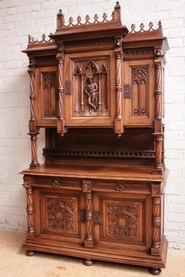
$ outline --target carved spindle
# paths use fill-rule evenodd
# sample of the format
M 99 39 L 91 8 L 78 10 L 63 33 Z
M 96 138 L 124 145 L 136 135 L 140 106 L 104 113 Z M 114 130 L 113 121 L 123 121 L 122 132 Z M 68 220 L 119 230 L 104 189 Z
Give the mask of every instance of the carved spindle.
M 30 141 L 31 139 L 31 162 L 30 167 L 38 167 L 39 165 L 37 155 L 37 134 L 31 134 Z
M 35 110 L 35 65 L 33 61 L 32 61 L 29 66 L 29 68 L 28 72 L 30 76 L 30 114 L 29 129 L 29 133 L 31 141 L 31 162 L 30 167 L 38 167 L 39 165 L 37 155 L 37 141 L 38 129 L 36 125 Z
M 162 57 L 161 53 L 158 48 L 157 50 L 156 48 L 156 55 L 157 59 L 155 61 L 155 111 L 154 130 L 154 135 L 156 156 L 155 159 L 154 173 L 161 173 L 163 172 L 162 159 L 163 137 L 162 117 L 162 66 L 160 57 Z
M 163 138 L 163 133 L 154 133 L 153 136 L 154 134 L 155 146 L 155 153 L 156 151 L 155 160 L 154 173 L 157 172 L 155 173 L 159 172 L 161 173 L 163 172 L 162 159 L 162 154 Z
M 152 247 L 152 254 L 155 255 L 159 254 L 161 245 L 161 198 L 157 196 L 158 197 L 153 197 L 153 216 L 153 230 Z
M 162 67 L 161 62 L 157 62 L 155 65 L 155 94 L 156 104 L 155 113 L 156 111 L 155 117 L 157 120 L 162 118 Z
M 84 241 L 85 248 L 86 247 L 93 247 L 94 245 L 93 232 L 92 234 L 93 224 L 93 215 L 92 206 L 92 202 L 91 195 L 92 197 L 91 186 L 91 181 L 86 181 L 88 180 L 84 181 L 83 182 L 83 192 L 85 193 L 86 201 L 86 237 Z
M 35 69 L 29 69 L 28 72 L 30 76 L 30 120 L 34 121 L 35 119 Z
M 58 71 L 59 89 L 58 87 L 59 93 L 58 108 L 59 112 L 58 113 L 57 128 L 57 132 L 61 134 L 62 137 L 66 131 L 65 128 L 64 110 L 64 79 L 63 74 L 64 64 L 64 60 L 62 51 L 62 46 L 59 47 L 59 52 L 56 57 L 58 61 Z
M 121 69 L 121 55 L 120 53 L 116 55 L 116 83 L 117 99 L 117 118 L 122 118 L 122 104 L 121 106 L 122 100 L 122 91 L 121 76 L 122 78 Z
M 24 185 L 23 185 L 26 190 L 27 194 L 27 211 L 28 219 L 28 223 L 27 238 L 30 239 L 34 239 L 34 233 L 35 231 L 33 217 L 34 211 L 33 204 L 33 200 L 31 184 L 31 179 L 29 178 L 24 178 Z
M 116 111 L 117 115 L 115 121 L 115 131 L 118 135 L 119 138 L 123 132 L 122 115 L 122 79 L 122 67 L 121 58 L 122 56 L 120 50 L 115 50 L 116 66 L 116 85 L 117 103 L 117 107 Z

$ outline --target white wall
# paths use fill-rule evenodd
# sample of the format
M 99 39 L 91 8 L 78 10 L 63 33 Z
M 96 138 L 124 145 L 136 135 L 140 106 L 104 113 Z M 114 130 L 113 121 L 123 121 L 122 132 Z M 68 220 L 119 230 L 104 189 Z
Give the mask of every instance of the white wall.
M 56 31 L 55 18 L 60 7 L 68 20 L 71 15 L 76 20 L 78 14 L 85 18 L 86 13 L 90 15 L 92 20 L 95 13 L 101 18 L 104 11 L 110 16 L 116 1 L 106 0 L 12 0 L 0 0 L 0 228 L 25 231 L 27 228 L 25 191 L 22 187 L 22 175 L 17 174 L 22 170 L 27 168 L 30 163 L 30 140 L 28 135 L 29 107 L 29 80 L 27 72 L 28 59 L 21 51 L 27 47 L 27 34 L 39 39 L 43 33 L 47 35 Z M 171 246 L 180 249 L 185 249 L 185 1 L 181 0 L 120 0 L 122 11 L 122 21 L 128 28 L 134 22 L 139 29 L 140 22 L 144 23 L 147 30 L 149 21 L 154 21 L 156 29 L 158 21 L 162 20 L 164 35 L 167 36 L 170 48 L 166 56 L 167 62 L 165 74 L 165 101 L 166 133 L 165 140 L 166 150 L 165 154 L 167 167 L 170 171 L 166 192 L 165 232 Z M 43 142 L 41 133 L 38 142 L 38 148 L 42 148 Z M 40 149 L 40 162 L 42 158 Z

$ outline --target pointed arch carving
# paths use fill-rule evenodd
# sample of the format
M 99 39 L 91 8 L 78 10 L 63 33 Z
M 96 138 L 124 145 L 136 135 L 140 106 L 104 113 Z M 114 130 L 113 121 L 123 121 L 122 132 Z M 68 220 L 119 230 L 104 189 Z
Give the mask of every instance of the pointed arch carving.
M 108 94 L 109 88 L 108 77 L 109 67 L 108 69 L 109 63 L 108 58 L 101 58 L 93 59 L 89 58 L 91 59 L 77 60 L 73 61 L 73 65 L 74 71 L 73 69 L 74 83 L 73 81 L 74 87 L 74 97 L 75 101 L 74 106 L 74 116 L 106 116 L 108 113 L 108 102 L 109 92 Z

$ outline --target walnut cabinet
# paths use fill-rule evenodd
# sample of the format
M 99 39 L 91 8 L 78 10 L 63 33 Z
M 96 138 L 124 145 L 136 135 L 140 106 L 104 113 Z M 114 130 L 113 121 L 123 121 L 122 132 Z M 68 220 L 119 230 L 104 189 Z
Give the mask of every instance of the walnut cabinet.
M 147 31 L 142 23 L 138 31 L 133 23 L 130 31 L 121 22 L 121 8 L 118 1 L 115 6 L 110 21 L 105 12 L 101 21 L 96 14 L 92 22 L 87 14 L 84 24 L 79 16 L 75 24 L 72 18 L 66 23 L 61 9 L 57 15 L 57 25 L 55 33 L 49 35 L 49 40 L 44 34 L 39 42 L 29 35 L 28 48 L 23 51 L 29 57 L 30 95 L 30 109 L 29 132 L 31 143 L 31 162 L 29 168 L 22 171 L 27 197 L 28 230 L 24 246 L 27 250 L 27 255 L 33 255 L 35 251 L 41 251 L 83 258 L 85 265 L 92 265 L 94 260 L 98 260 L 137 265 L 148 267 L 152 274 L 157 275 L 165 267 L 168 243 L 164 235 L 165 189 L 168 173 L 164 163 L 164 130 L 163 117 L 164 93 L 163 74 L 165 62 L 165 53 L 168 48 L 167 38 L 163 36 L 161 22 L 156 30 L 150 21 Z M 40 127 L 45 129 L 44 165 L 39 163 L 37 153 L 37 139 Z

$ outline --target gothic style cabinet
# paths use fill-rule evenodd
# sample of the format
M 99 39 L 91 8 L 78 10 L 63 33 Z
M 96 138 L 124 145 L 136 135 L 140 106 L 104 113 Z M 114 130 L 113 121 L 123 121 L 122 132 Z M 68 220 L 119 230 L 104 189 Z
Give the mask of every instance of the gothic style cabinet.
M 142 23 L 138 32 L 133 24 L 130 32 L 121 22 L 121 8 L 117 1 L 112 14 L 112 19 L 108 20 L 105 12 L 101 21 L 95 14 L 93 23 L 87 15 L 84 24 L 78 16 L 76 24 L 71 17 L 66 24 L 61 9 L 57 15 L 57 28 L 55 33 L 49 35 L 49 41 L 43 34 L 41 42 L 30 36 L 27 49 L 23 51 L 29 57 L 30 93 L 30 110 L 29 133 L 31 140 L 31 163 L 29 169 L 22 171 L 27 196 L 28 231 L 24 246 L 27 250 L 27 255 L 33 255 L 36 250 L 84 258 L 84 264 L 91 265 L 94 260 L 99 260 L 145 266 L 149 267 L 151 273 L 157 275 L 165 267 L 168 243 L 164 235 L 164 197 L 166 181 L 168 173 L 164 164 L 163 88 L 163 69 L 165 62 L 164 56 L 168 46 L 167 39 L 163 36 L 161 22 L 156 30 L 151 22 L 147 31 Z M 45 146 L 43 150 L 44 164 L 40 165 L 37 156 L 37 138 L 40 128 L 45 128 Z

